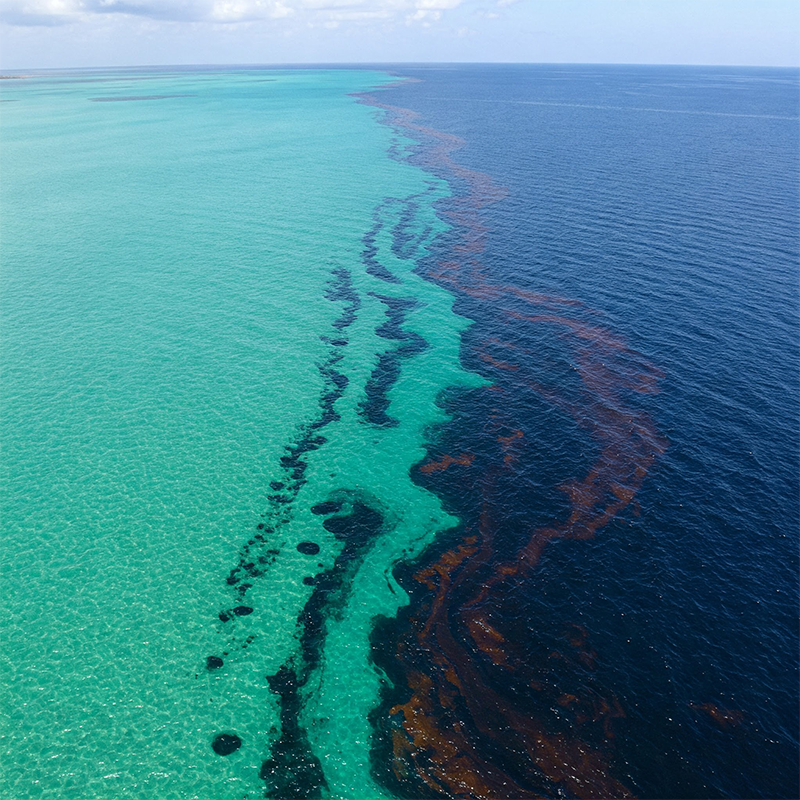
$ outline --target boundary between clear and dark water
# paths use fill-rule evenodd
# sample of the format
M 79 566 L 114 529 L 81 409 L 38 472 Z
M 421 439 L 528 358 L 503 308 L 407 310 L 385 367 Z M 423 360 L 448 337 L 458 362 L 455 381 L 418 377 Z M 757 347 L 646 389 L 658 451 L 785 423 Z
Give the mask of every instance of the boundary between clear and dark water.
M 653 463 L 667 446 L 651 418 L 627 398 L 657 392 L 661 371 L 607 327 L 597 324 L 596 313 L 577 300 L 539 293 L 493 280 L 483 259 L 490 233 L 482 211 L 507 195 L 489 176 L 458 163 L 452 155 L 465 144 L 459 137 L 423 125 L 417 112 L 381 102 L 374 94 L 357 94 L 358 101 L 382 111 L 384 124 L 418 143 L 405 158 L 448 182 L 454 195 L 436 209 L 454 230 L 446 255 L 430 261 L 418 271 L 456 295 L 460 312 L 476 321 L 469 341 L 479 341 L 473 352 L 461 354 L 493 384 L 459 400 L 473 405 L 485 424 L 473 424 L 473 451 L 430 457 L 412 476 L 433 492 L 441 488 L 433 479 L 453 468 L 458 472 L 458 491 L 444 498 L 463 521 L 458 535 L 435 543 L 412 564 L 398 565 L 395 575 L 412 599 L 394 620 L 379 620 L 372 639 L 376 662 L 393 681 L 371 718 L 376 730 L 372 774 L 392 793 L 402 797 L 439 796 L 481 798 L 552 795 L 562 786 L 574 797 L 630 797 L 634 792 L 614 775 L 614 722 L 625 715 L 618 701 L 588 680 L 568 681 L 573 691 L 559 690 L 541 679 L 544 666 L 527 651 L 509 620 L 520 620 L 514 590 L 534 571 L 547 544 L 556 539 L 589 539 L 629 507 L 636 511 L 636 495 Z M 534 397 L 573 419 L 595 441 L 597 456 L 584 475 L 566 480 L 559 487 L 566 499 L 565 513 L 547 523 L 530 527 L 511 548 L 502 528 L 511 511 L 508 485 L 524 474 L 525 424 L 510 409 L 529 407 Z M 567 395 L 536 377 L 536 354 L 519 344 L 519 337 L 501 338 L 495 330 L 504 327 L 545 329 L 568 346 L 581 391 Z M 581 625 L 566 634 L 565 674 L 572 677 L 596 656 Z M 560 708 L 567 724 L 555 725 L 549 707 Z M 481 334 L 481 321 L 487 318 L 503 322 Z M 480 503 L 458 502 L 457 493 L 481 498 Z

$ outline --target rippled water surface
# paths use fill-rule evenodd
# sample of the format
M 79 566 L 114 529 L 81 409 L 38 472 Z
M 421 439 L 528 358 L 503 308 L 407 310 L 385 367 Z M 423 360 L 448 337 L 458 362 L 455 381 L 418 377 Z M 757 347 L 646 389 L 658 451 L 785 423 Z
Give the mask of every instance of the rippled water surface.
M 396 70 L 163 70 L 41 74 L 2 85 L 2 228 L 3 663 L 0 786 L 8 798 L 568 797 L 796 797 L 798 766 L 798 73 L 790 70 L 539 66 L 404 67 Z

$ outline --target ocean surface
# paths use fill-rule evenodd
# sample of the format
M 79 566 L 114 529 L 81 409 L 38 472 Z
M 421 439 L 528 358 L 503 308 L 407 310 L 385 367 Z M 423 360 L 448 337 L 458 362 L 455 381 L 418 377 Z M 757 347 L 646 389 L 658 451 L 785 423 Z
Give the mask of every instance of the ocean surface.
M 797 70 L 691 67 L 406 65 L 332 69 L 182 68 L 37 72 L 0 86 L 0 276 L 2 503 L 0 794 L 3 798 L 343 798 L 796 798 L 798 794 L 798 521 L 800 509 L 800 74 Z

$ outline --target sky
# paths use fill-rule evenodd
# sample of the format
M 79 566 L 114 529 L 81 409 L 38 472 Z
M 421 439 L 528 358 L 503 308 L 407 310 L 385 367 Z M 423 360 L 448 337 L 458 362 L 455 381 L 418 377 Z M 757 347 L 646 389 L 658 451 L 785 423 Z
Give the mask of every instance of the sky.
M 496 62 L 686 64 L 800 66 L 800 4 L 795 0 L 0 0 L 0 70 L 20 70 L 41 68 L 191 64 L 368 63 L 405 62 Z

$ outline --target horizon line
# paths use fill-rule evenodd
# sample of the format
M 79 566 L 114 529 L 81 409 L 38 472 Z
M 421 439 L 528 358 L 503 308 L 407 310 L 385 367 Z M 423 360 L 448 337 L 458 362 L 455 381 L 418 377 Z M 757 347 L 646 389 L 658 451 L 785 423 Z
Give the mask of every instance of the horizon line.
M 420 61 L 415 60 L 387 61 L 366 61 L 318 61 L 245 62 L 169 63 L 154 64 L 136 63 L 121 65 L 111 65 L 43 67 L 0 67 L 3 77 L 8 73 L 39 72 L 37 73 L 77 70 L 113 70 L 182 68 L 187 69 L 214 68 L 234 68 L 239 69 L 254 68 L 352 68 L 406 66 L 537 66 L 628 67 L 689 67 L 727 69 L 800 70 L 800 64 L 775 65 L 668 62 L 654 63 L 630 62 L 528 61 Z M 24 75 L 16 75 L 12 77 L 24 77 Z

